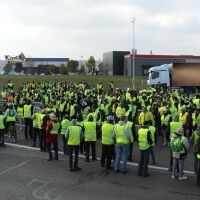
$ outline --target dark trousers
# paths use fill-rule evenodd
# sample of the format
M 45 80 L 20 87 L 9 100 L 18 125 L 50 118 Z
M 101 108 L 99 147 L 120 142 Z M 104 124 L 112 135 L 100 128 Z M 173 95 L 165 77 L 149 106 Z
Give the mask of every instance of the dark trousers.
M 58 142 L 52 142 L 54 147 L 55 152 L 55 156 L 54 159 L 58 159 Z M 51 142 L 47 142 L 47 147 L 49 154 L 49 159 L 53 159 L 53 156 L 51 150 Z
M 140 153 L 140 159 L 138 169 L 138 175 L 139 175 L 143 174 L 143 176 L 147 176 L 148 172 L 149 157 L 150 153 L 150 148 L 149 148 L 145 150 L 141 150 Z
M 63 136 L 62 134 L 63 146 L 63 151 L 64 155 L 68 155 L 69 153 L 68 148 L 67 141 L 64 134 Z
M 200 159 L 198 159 L 198 165 L 197 178 L 197 185 L 200 185 Z
M 104 167 L 105 165 L 105 159 L 106 161 L 106 167 L 108 170 L 111 166 L 111 162 L 113 155 L 114 149 L 114 145 L 108 145 L 102 144 L 102 151 L 101 162 L 101 166 Z
M 32 119 L 30 118 L 24 118 L 25 122 L 25 138 L 27 138 L 27 133 L 29 128 L 29 134 L 30 138 L 33 138 L 33 134 L 32 130 L 33 126 L 32 123 Z
M 40 134 L 41 136 L 39 128 L 37 128 L 33 127 L 33 131 L 34 137 L 33 142 L 34 146 L 36 144 L 37 136 L 38 136 L 40 142 Z
M 86 161 L 89 161 L 89 155 L 90 145 L 92 149 L 92 158 L 93 160 L 96 159 L 96 142 L 94 141 L 85 141 L 86 153 Z
M 42 151 L 46 151 L 46 133 L 45 129 L 40 129 L 40 150 Z
M 128 159 L 129 161 L 132 160 L 132 156 L 133 146 L 133 142 L 130 142 L 129 146 L 129 150 Z
M 80 143 L 80 153 L 83 153 L 83 151 L 86 152 L 85 143 L 85 141 L 83 139 Z
M 3 147 L 4 145 L 4 139 L 5 129 L 0 129 L 0 143 Z
M 77 168 L 78 166 L 78 160 L 79 146 L 77 145 L 68 145 L 69 155 L 69 166 L 72 170 L 73 168 L 73 150 L 75 154 L 74 168 Z

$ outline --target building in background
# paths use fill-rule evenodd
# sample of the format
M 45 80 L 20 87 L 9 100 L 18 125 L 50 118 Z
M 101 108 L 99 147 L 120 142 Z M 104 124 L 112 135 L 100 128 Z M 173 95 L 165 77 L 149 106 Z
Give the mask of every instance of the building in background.
M 136 54 L 135 57 L 135 75 L 138 76 L 146 76 L 150 68 L 154 66 L 159 66 L 164 64 L 177 63 L 200 63 L 200 56 L 186 55 L 155 55 L 151 54 L 147 55 L 140 54 Z M 132 66 L 133 58 L 132 54 L 127 54 L 129 55 L 125 55 L 124 58 L 123 67 L 123 75 L 127 75 L 132 76 L 133 68 Z
M 200 56 L 186 55 L 153 55 L 151 51 L 151 54 L 135 54 L 135 60 L 134 58 L 135 64 L 135 75 L 138 76 L 146 76 L 148 72 L 149 68 L 153 67 L 154 66 L 158 66 L 163 64 L 178 63 L 200 63 Z M 132 53 L 131 55 L 129 51 L 112 51 L 103 54 L 103 74 L 114 75 L 123 75 L 132 76 L 133 72 L 133 67 L 132 62 L 133 64 L 133 58 Z
M 131 51 L 110 51 L 112 52 L 103 53 L 103 74 L 112 75 L 122 75 L 124 74 L 123 65 L 124 56 L 131 53 L 129 52 Z

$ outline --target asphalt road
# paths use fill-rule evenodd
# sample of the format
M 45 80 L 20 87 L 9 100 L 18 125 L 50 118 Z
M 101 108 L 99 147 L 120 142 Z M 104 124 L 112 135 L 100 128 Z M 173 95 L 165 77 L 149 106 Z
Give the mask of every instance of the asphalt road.
M 128 174 L 117 174 L 112 171 L 107 171 L 100 166 L 99 160 L 88 163 L 83 162 L 85 161 L 84 155 L 80 155 L 79 162 L 79 166 L 83 170 L 76 172 L 72 172 L 68 171 L 68 157 L 65 156 L 60 152 L 58 161 L 47 161 L 48 153 L 44 152 L 40 152 L 38 148 L 29 148 L 33 141 L 29 140 L 25 140 L 23 131 L 18 131 L 18 143 L 16 146 L 12 141 L 12 139 L 7 139 L 7 147 L 4 148 L 0 147 L 0 200 L 30 200 L 34 199 L 49 200 L 54 200 L 93 199 L 98 200 L 102 199 L 106 200 L 115 199 L 153 199 L 172 199 L 193 200 L 200 199 L 200 188 L 196 187 L 196 177 L 193 173 L 193 156 L 191 151 L 186 161 L 185 169 L 187 170 L 188 178 L 187 180 L 171 179 L 171 173 L 167 171 L 169 160 L 169 155 L 168 148 L 162 146 L 162 138 L 160 138 L 156 148 L 157 165 L 151 165 L 149 171 L 151 176 L 147 178 L 137 176 L 137 164 L 139 157 L 139 152 L 137 148 L 137 143 L 134 143 L 134 150 L 133 154 L 134 158 L 133 162 L 128 164 Z M 100 158 L 101 150 L 100 142 L 97 142 L 97 154 Z M 62 145 L 61 138 L 59 138 L 59 148 L 62 152 Z

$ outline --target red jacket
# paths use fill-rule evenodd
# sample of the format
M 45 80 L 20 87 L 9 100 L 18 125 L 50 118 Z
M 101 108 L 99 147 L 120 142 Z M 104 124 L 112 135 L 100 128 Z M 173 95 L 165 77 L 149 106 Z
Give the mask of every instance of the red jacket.
M 57 119 L 53 120 L 51 120 L 47 123 L 46 130 L 46 142 L 50 142 L 48 143 L 53 142 L 58 142 L 58 134 L 50 134 L 50 132 L 53 127 L 52 122 L 57 123 L 58 122 L 59 123 Z

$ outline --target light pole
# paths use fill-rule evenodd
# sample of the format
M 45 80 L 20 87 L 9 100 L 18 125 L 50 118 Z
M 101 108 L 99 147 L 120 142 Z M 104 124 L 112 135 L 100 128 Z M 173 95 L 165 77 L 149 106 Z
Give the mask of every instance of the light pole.
M 133 72 L 132 76 L 133 90 L 135 89 L 135 46 L 134 48 L 135 44 L 134 27 L 135 19 L 133 16 L 133 21 L 131 21 L 133 24 L 133 41 L 132 56 L 132 72 Z

